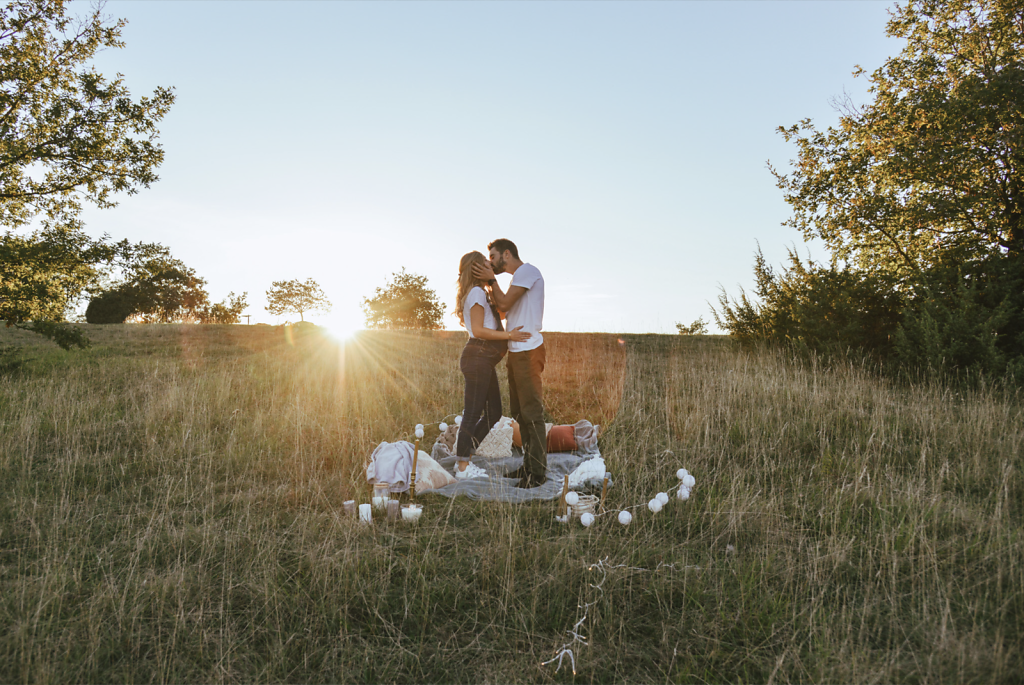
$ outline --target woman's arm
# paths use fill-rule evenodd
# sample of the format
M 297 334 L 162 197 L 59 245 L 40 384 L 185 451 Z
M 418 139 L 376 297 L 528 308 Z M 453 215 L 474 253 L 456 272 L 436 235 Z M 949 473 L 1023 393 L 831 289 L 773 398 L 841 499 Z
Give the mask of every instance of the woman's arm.
M 521 331 L 521 326 L 511 331 L 500 331 L 489 329 L 484 326 L 484 317 L 485 315 L 483 306 L 479 304 L 474 304 L 470 310 L 470 324 L 472 333 L 474 337 L 484 340 L 509 340 L 520 342 L 527 340 L 531 335 L 530 333 Z

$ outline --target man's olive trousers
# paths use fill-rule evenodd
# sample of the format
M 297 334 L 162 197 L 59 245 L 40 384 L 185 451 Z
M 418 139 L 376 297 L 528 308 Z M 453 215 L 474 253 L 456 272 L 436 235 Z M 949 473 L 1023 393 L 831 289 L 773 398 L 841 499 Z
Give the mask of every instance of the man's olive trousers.
M 507 367 L 510 396 L 510 415 L 519 423 L 524 453 L 524 468 L 527 473 L 541 478 L 545 477 L 547 466 L 547 445 L 544 418 L 541 377 L 545 366 L 546 356 L 545 346 L 541 344 L 538 348 L 522 352 L 508 352 Z

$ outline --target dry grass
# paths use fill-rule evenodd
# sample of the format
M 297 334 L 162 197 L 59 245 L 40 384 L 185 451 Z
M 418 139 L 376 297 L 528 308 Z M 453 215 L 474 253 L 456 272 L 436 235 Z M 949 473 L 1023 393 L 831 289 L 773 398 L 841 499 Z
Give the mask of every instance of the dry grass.
M 552 421 L 586 419 L 608 426 L 601 447 L 619 483 L 611 496 L 613 506 L 641 503 L 671 484 L 680 464 L 700 479 L 693 499 L 654 516 L 641 510 L 627 529 L 605 516 L 592 529 L 554 524 L 550 505 L 520 506 L 430 499 L 420 526 L 364 529 L 338 514 L 343 499 L 367 496 L 361 461 L 378 442 L 407 436 L 413 423 L 433 421 L 459 410 L 462 380 L 456 363 L 463 338 L 456 334 L 366 334 L 341 348 L 316 334 L 285 337 L 280 330 L 254 327 L 112 326 L 90 328 L 96 346 L 85 353 L 63 353 L 6 331 L 0 341 L 24 345 L 0 378 L 0 477 L 5 496 L 0 512 L 0 682 L 194 681 L 567 681 L 572 673 L 537 666 L 559 645 L 581 602 L 595 602 L 582 629 L 591 643 L 577 651 L 580 680 L 608 682 L 1016 682 L 1024 668 L 1024 565 L 1022 558 L 1024 411 L 1019 397 L 986 389 L 959 393 L 937 385 L 892 386 L 864 367 L 799 363 L 779 353 L 739 351 L 722 339 L 655 336 L 548 335 L 547 403 Z M 597 592 L 588 564 L 603 559 L 660 571 L 614 570 Z

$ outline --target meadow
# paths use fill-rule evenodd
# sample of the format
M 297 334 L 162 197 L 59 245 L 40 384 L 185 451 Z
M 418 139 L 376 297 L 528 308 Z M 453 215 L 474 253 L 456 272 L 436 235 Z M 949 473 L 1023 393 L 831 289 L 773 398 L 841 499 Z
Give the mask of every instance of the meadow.
M 616 480 L 608 507 L 639 505 L 675 483 L 675 470 L 684 465 L 698 478 L 692 498 L 654 515 L 640 507 L 627 528 L 605 515 L 590 528 L 555 523 L 553 502 L 516 506 L 424 495 L 425 515 L 417 525 L 360 525 L 342 513 L 342 501 L 369 498 L 362 465 L 376 443 L 410 437 L 414 424 L 434 422 L 461 409 L 462 380 L 457 363 L 463 334 L 366 332 L 340 343 L 319 332 L 256 326 L 86 326 L 94 347 L 69 353 L 9 328 L 0 334 L 0 682 L 83 682 L 1021 682 L 1024 636 L 1024 396 L 998 387 L 959 388 L 928 379 L 894 383 L 863 362 L 797 359 L 779 350 L 745 350 L 720 337 L 547 333 L 546 404 L 552 422 L 586 419 L 604 426 L 600 447 Z M 544 665 L 568 639 L 565 632 L 584 617 L 574 649 L 575 667 Z

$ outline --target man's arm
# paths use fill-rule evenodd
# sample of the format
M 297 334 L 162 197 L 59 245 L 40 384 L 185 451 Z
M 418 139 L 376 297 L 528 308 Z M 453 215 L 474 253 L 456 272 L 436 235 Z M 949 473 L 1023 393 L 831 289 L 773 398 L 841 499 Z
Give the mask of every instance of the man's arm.
M 473 267 L 475 277 L 490 282 L 492 289 L 492 298 L 496 307 L 503 312 L 507 312 L 523 294 L 527 292 L 527 289 L 520 286 L 510 286 L 507 293 L 502 291 L 500 286 L 497 282 L 493 271 L 490 267 L 482 266 L 477 264 Z

